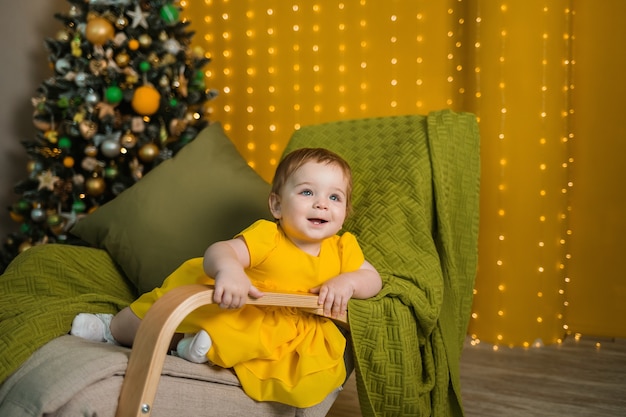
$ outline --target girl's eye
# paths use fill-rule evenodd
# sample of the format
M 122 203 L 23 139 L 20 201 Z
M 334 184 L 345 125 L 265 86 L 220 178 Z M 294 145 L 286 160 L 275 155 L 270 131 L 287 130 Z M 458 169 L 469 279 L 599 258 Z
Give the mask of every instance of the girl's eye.
M 339 195 L 331 195 L 330 198 L 333 201 L 337 201 L 337 202 L 341 201 L 341 199 Z
M 301 191 L 301 194 L 305 196 L 310 196 L 312 195 L 312 191 L 310 190 L 305 190 Z

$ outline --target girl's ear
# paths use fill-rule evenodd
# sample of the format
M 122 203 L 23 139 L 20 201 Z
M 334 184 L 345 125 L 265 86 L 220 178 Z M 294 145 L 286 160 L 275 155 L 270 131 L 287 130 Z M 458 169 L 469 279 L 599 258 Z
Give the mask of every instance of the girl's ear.
M 269 200 L 269 207 L 270 211 L 275 219 L 277 220 L 281 219 L 281 210 L 280 197 L 278 194 L 274 193 L 270 193 Z

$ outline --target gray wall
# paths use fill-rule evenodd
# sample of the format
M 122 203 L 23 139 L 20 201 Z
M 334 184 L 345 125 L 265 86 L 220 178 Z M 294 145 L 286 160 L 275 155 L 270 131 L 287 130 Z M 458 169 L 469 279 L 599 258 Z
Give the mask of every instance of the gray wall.
M 13 185 L 27 175 L 26 168 L 27 156 L 20 142 L 23 139 L 33 138 L 36 132 L 31 121 L 33 108 L 30 100 L 43 80 L 52 75 L 47 58 L 47 52 L 44 46 L 44 38 L 53 36 L 64 27 L 62 22 L 54 18 L 54 13 L 69 11 L 69 3 L 65 0 L 22 0 L 20 1 L 3 1 L 0 11 L 0 241 L 4 240 L 7 233 L 17 229 L 18 224 L 12 221 L 6 208 L 16 201 L 18 196 L 13 193 Z

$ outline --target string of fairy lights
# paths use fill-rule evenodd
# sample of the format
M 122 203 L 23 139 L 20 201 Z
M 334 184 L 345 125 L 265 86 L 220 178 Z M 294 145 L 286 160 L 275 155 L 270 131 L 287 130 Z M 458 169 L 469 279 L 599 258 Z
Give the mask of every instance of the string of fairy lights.
M 550 205 L 546 203 L 548 192 L 546 188 L 549 184 L 546 178 L 547 174 L 548 166 L 545 162 L 541 162 L 539 166 L 540 174 L 540 189 L 539 194 L 541 203 L 541 207 L 538 227 L 540 238 L 537 244 L 539 250 L 537 253 L 538 265 L 537 272 L 539 276 L 537 292 L 537 314 L 536 318 L 537 326 L 541 326 L 544 321 L 544 316 L 541 311 L 544 311 L 544 293 L 547 289 L 545 284 L 546 266 L 546 260 L 545 251 L 547 235 L 546 226 L 547 216 L 546 211 Z M 548 32 L 548 23 L 547 14 L 551 12 L 550 8 L 545 4 L 542 10 L 542 31 L 541 62 L 541 83 L 540 87 L 541 93 L 540 115 L 541 127 L 539 143 L 539 152 L 543 159 L 546 154 L 545 147 L 548 140 L 552 140 L 552 138 L 548 139 L 547 125 L 552 119 L 553 115 L 549 112 L 546 101 L 549 91 L 547 75 L 548 67 L 548 54 L 547 50 L 550 40 L 550 36 Z M 540 342 L 535 342 L 535 346 L 541 346 Z M 557 341 L 561 341 L 560 337 Z
M 481 122 L 482 100 L 482 90 L 481 67 L 482 63 L 481 42 L 482 33 L 481 28 L 482 19 L 480 2 L 476 2 L 475 7 L 473 23 L 474 28 L 473 39 L 473 81 L 474 103 L 473 110 L 479 123 Z M 475 333 L 471 333 L 471 344 L 474 345 L 480 343 L 480 337 Z M 478 320 L 479 316 L 477 311 L 473 310 L 471 314 L 472 321 Z M 496 252 L 496 264 L 500 266 L 502 262 L 499 258 L 499 254 Z M 500 209 L 498 213 L 501 218 L 504 214 L 504 210 Z M 474 296 L 479 292 L 475 286 L 473 290 Z
M 252 167 L 269 179 L 291 133 L 303 125 L 337 119 L 426 112 L 443 107 L 474 112 L 481 125 L 483 144 L 489 143 L 497 165 L 497 177 L 484 180 L 491 188 L 482 191 L 494 194 L 492 218 L 481 220 L 492 222 L 492 236 L 480 236 L 493 241 L 488 245 L 494 251 L 481 254 L 481 263 L 493 261 L 491 288 L 478 287 L 474 292 L 490 298 L 486 306 L 472 310 L 472 322 L 492 323 L 487 336 L 482 329 L 471 336 L 476 344 L 483 338 L 497 345 L 511 345 L 510 302 L 516 297 L 514 281 L 519 280 L 512 261 L 516 227 L 510 186 L 511 178 L 521 175 L 512 166 L 514 145 L 525 139 L 531 147 L 537 146 L 536 156 L 542 159 L 535 174 L 539 185 L 537 205 L 540 213 L 531 228 L 536 234 L 533 252 L 534 272 L 525 272 L 535 294 L 528 303 L 530 319 L 539 333 L 558 322 L 563 334 L 568 330 L 565 312 L 567 304 L 569 216 L 567 203 L 555 205 L 554 174 L 566 179 L 573 160 L 569 159 L 568 142 L 574 137 L 570 128 L 571 59 L 571 7 L 566 8 L 562 18 L 566 21 L 562 39 L 558 39 L 552 26 L 561 11 L 552 2 L 544 1 L 539 26 L 524 27 L 524 36 L 541 36 L 540 62 L 534 65 L 541 73 L 538 85 L 540 100 L 529 109 L 513 105 L 519 90 L 512 60 L 520 51 L 511 46 L 512 37 L 520 37 L 519 26 L 514 27 L 511 2 L 503 1 L 496 3 L 479 0 L 450 0 L 443 11 L 439 3 L 359 0 L 354 2 L 290 1 L 269 0 L 265 2 L 222 0 L 203 0 L 202 12 L 201 34 L 205 50 L 215 62 L 207 67 L 207 84 L 221 87 L 221 97 L 211 103 L 212 119 L 220 121 Z M 513 130 L 513 122 L 533 111 L 539 113 L 539 128 L 526 135 Z M 560 115 L 554 113 L 555 72 L 566 74 L 562 91 L 563 110 Z M 554 52 L 556 44 L 563 44 L 563 71 L 555 69 Z M 557 173 L 554 161 L 555 140 L 561 143 L 560 155 L 565 155 Z M 552 304 L 555 278 L 562 307 L 555 313 Z M 497 36 L 486 36 L 484 25 L 494 26 L 494 20 L 499 24 Z M 563 202 L 567 200 L 572 184 L 568 179 L 560 191 Z M 554 260 L 555 239 L 562 259 Z M 558 217 L 559 237 L 554 237 L 555 217 Z M 539 344 L 536 340 L 524 340 L 524 347 Z M 554 134 L 555 123 L 561 128 L 557 139 Z M 181 7 L 190 7 L 187 0 L 180 0 Z M 485 78 L 486 68 L 495 75 Z
M 369 45 L 365 35 L 366 34 L 367 26 L 365 15 L 365 7 L 366 3 L 365 0 L 360 0 L 359 4 L 360 4 L 358 16 L 359 16 L 358 22 L 359 44 L 359 61 L 360 75 L 359 92 L 360 90 L 359 99 L 360 100 L 359 107 L 360 113 L 364 113 L 368 110 L 366 93 L 368 86 L 368 82 L 369 78 L 368 75 L 367 60 Z
M 563 9 L 564 31 L 561 39 L 550 35 L 551 21 L 547 18 L 551 15 L 561 13 L 546 2 L 542 9 L 542 22 L 541 91 L 541 109 L 540 113 L 542 128 L 539 142 L 543 158 L 546 153 L 545 149 L 551 142 L 555 142 L 561 159 L 560 166 L 550 166 L 560 161 L 555 161 L 550 164 L 543 162 L 539 165 L 542 186 L 539 193 L 542 202 L 539 229 L 543 234 L 538 243 L 540 250 L 538 256 L 539 263 L 538 272 L 541 276 L 540 283 L 537 294 L 539 312 L 544 312 L 536 317 L 538 328 L 546 321 L 556 320 L 557 326 L 563 329 L 562 336 L 568 332 L 565 311 L 568 304 L 566 296 L 565 285 L 569 280 L 566 268 L 567 261 L 571 257 L 568 251 L 567 236 L 571 234 L 569 227 L 569 210 L 568 195 L 573 184 L 569 178 L 569 165 L 571 161 L 568 143 L 572 133 L 570 119 L 571 107 L 570 92 L 573 87 L 571 80 L 571 6 Z M 551 237 L 546 224 L 549 218 L 554 218 L 557 223 L 558 242 L 554 243 L 560 247 L 557 251 L 559 258 L 555 263 L 555 275 L 558 280 L 556 289 L 561 306 L 555 313 L 551 311 L 552 305 L 545 302 L 544 291 L 549 290 L 545 284 L 545 275 L 550 266 L 550 258 L 544 254 Z M 560 113 L 549 110 L 548 99 L 558 91 L 553 92 L 548 77 L 549 66 L 551 65 L 549 47 L 551 43 L 563 45 L 561 52 L 563 58 L 558 62 L 564 75 L 560 105 Z M 555 191 L 557 204 L 546 201 L 550 194 L 548 177 L 553 176 L 555 171 L 561 185 L 560 189 Z M 555 135 L 549 132 L 549 125 L 557 125 L 558 131 Z M 555 206 L 557 211 L 552 215 L 547 212 Z M 562 338 L 558 337 L 556 342 L 561 344 Z
M 503 3 L 500 7 L 501 18 L 503 22 L 499 35 L 500 53 L 498 58 L 499 72 L 499 81 L 498 85 L 500 102 L 500 107 L 498 137 L 498 145 L 500 158 L 499 162 L 500 170 L 500 180 L 498 184 L 498 216 L 503 220 L 499 222 L 501 228 L 497 237 L 498 241 L 498 256 L 496 262 L 500 271 L 504 265 L 503 256 L 506 251 L 507 224 L 506 217 L 507 212 L 503 194 L 507 192 L 507 169 L 508 161 L 505 156 L 505 146 L 508 139 L 506 135 L 507 121 L 507 114 L 508 110 L 506 106 L 507 101 L 505 72 L 507 63 L 506 54 L 508 52 L 507 43 L 507 28 L 506 26 L 507 6 Z M 501 273 L 499 277 L 498 288 L 498 293 L 497 316 L 500 321 L 505 315 L 506 304 L 504 297 L 507 290 L 507 276 Z M 496 338 L 498 342 L 502 342 L 504 338 L 501 328 L 504 327 L 501 323 L 497 330 Z
M 559 241 L 562 248 L 563 257 L 563 261 L 560 266 L 562 271 L 563 279 L 562 286 L 559 292 L 562 296 L 563 310 L 563 328 L 566 333 L 570 332 L 569 327 L 565 320 L 565 312 L 569 304 L 568 300 L 565 296 L 567 286 L 570 282 L 570 278 L 568 266 L 571 256 L 569 242 L 569 238 L 572 234 L 568 221 L 571 210 L 571 204 L 568 191 L 573 187 L 573 183 L 571 179 L 571 166 L 574 162 L 573 158 L 570 151 L 570 140 L 574 139 L 574 134 L 571 119 L 574 113 L 573 106 L 571 98 L 574 87 L 573 80 L 574 68 L 575 62 L 573 58 L 573 43 L 574 39 L 573 30 L 573 17 L 575 13 L 572 7 L 572 2 L 570 2 L 564 12 L 565 24 L 566 30 L 563 36 L 565 58 L 562 63 L 567 69 L 565 74 L 562 92 L 566 104 L 565 109 L 562 114 L 563 123 L 565 134 L 561 139 L 563 146 L 566 150 L 567 158 L 562 164 L 562 167 L 565 171 L 566 184 L 563 190 L 566 195 L 564 202 L 565 212 L 561 214 L 562 226 L 561 225 L 562 237 Z M 576 339 L 580 339 L 580 333 L 575 334 Z
M 536 249 L 531 252 L 536 263 L 535 272 L 529 275 L 528 285 L 536 285 L 535 301 L 529 304 L 529 320 L 535 320 L 535 334 L 546 334 L 546 326 L 556 328 L 554 342 L 561 343 L 563 337 L 568 331 L 565 311 L 568 304 L 566 287 L 570 280 L 567 271 L 567 263 L 571 256 L 568 250 L 569 224 L 569 210 L 568 193 L 573 185 L 569 178 L 569 169 L 572 162 L 568 145 L 569 140 L 573 137 L 570 120 L 572 113 L 570 95 L 572 89 L 571 32 L 571 19 L 573 12 L 569 5 L 563 10 L 563 17 L 557 16 L 560 11 L 546 3 L 542 8 L 540 65 L 541 71 L 539 84 L 540 96 L 538 114 L 539 126 L 537 130 L 538 184 L 538 214 L 536 226 L 531 228 L 537 232 Z M 493 114 L 483 115 L 483 86 L 491 81 L 482 79 L 482 25 L 484 17 L 481 10 L 481 2 L 474 2 L 474 85 L 475 112 L 481 121 L 489 119 L 497 140 L 488 142 L 496 146 L 499 160 L 498 180 L 494 182 L 497 219 L 495 226 L 494 275 L 490 281 L 496 287 L 495 291 L 481 290 L 496 295 L 490 309 L 482 305 L 479 311 L 475 309 L 472 314 L 473 322 L 481 318 L 497 324 L 493 327 L 495 343 L 493 348 L 497 350 L 500 344 L 513 345 L 506 334 L 515 331 L 506 323 L 508 306 L 515 295 L 509 292 L 511 277 L 509 257 L 513 256 L 509 245 L 512 234 L 508 195 L 510 179 L 516 174 L 511 171 L 509 158 L 512 141 L 524 140 L 518 133 L 510 129 L 508 119 L 521 116 L 511 112 L 508 93 L 511 71 L 507 68 L 510 54 L 516 53 L 508 43 L 510 29 L 508 17 L 509 9 L 507 2 L 500 3 L 497 17 L 499 25 L 497 77 L 499 98 L 497 124 Z M 558 87 L 552 77 L 554 73 L 564 74 L 559 115 L 555 110 L 554 98 Z M 556 36 L 553 28 L 555 19 L 565 21 L 562 39 Z M 522 347 L 541 346 L 544 342 L 540 338 L 521 342 Z M 558 46 L 563 44 L 560 63 L 553 55 Z M 472 344 L 480 343 L 479 335 L 474 332 Z M 566 181 L 562 187 L 554 180 L 555 176 Z M 555 260 L 553 247 L 559 246 Z M 559 300 L 561 307 L 552 302 L 555 298 Z M 475 326 L 484 330 L 484 326 Z
M 291 133 L 302 125 L 339 119 L 421 112 L 457 105 L 456 92 L 452 87 L 460 83 L 460 41 L 456 29 L 448 30 L 446 42 L 439 40 L 443 33 L 431 34 L 434 30 L 442 32 L 441 17 L 433 13 L 437 6 L 398 1 L 381 3 L 368 0 L 345 2 L 268 1 L 263 3 L 226 0 L 204 0 L 203 6 L 190 5 L 195 12 L 191 17 L 195 20 L 199 9 L 205 15 L 199 26 L 207 52 L 217 66 L 207 70 L 208 83 L 222 86 L 222 96 L 208 106 L 232 137 L 249 163 L 267 179 L 273 171 L 275 163 Z M 442 71 L 441 57 L 447 52 L 448 67 Z M 446 13 L 454 18 L 461 13 L 451 7 Z M 434 63 L 439 67 L 435 74 L 425 69 Z M 242 47 L 246 55 L 245 64 L 241 58 Z M 246 93 L 240 91 L 244 83 L 248 84 Z

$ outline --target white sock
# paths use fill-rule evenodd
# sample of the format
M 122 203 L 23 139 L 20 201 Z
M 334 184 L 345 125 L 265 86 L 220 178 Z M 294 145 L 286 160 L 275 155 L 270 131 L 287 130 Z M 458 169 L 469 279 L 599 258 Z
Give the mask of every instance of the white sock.
M 186 336 L 178 343 L 176 352 L 178 356 L 194 363 L 204 363 L 208 361 L 207 354 L 212 344 L 212 340 L 206 331 L 202 330 L 192 336 Z
M 99 313 L 95 314 L 87 313 L 79 313 L 74 319 L 71 327 L 70 334 L 92 341 L 99 342 L 107 342 L 113 344 L 117 344 L 110 331 L 110 325 L 113 315 L 111 314 L 103 314 Z

